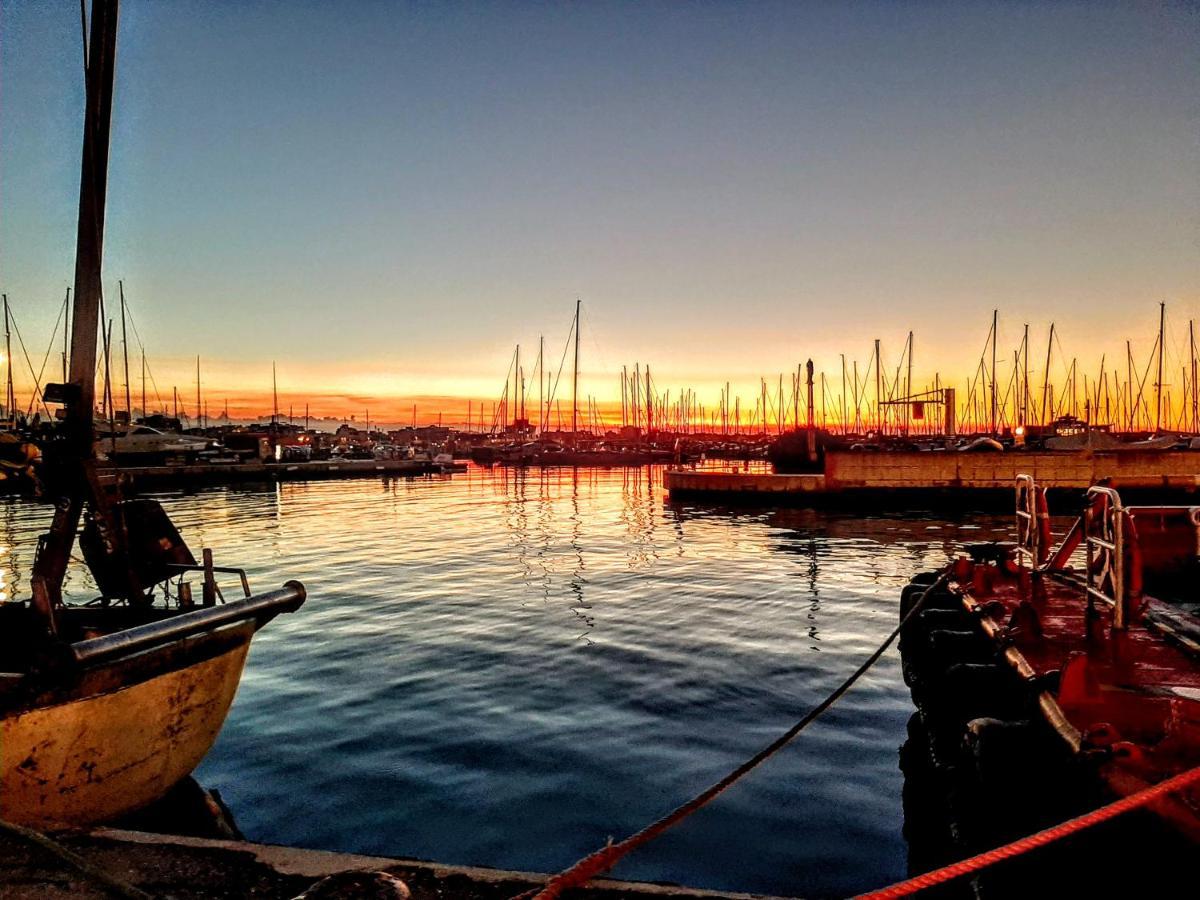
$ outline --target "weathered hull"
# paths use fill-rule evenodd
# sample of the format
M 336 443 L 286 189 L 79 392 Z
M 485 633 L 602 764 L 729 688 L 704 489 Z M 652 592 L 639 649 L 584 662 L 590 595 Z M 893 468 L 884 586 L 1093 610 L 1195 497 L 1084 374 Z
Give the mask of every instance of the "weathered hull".
M 0 818 L 31 826 L 84 825 L 109 820 L 153 802 L 193 770 L 214 743 L 237 690 L 253 631 L 246 627 L 233 643 L 211 658 L 194 659 L 133 683 L 116 684 L 76 698 L 6 714 L 0 722 Z M 91 677 L 102 684 L 104 672 L 94 672 Z

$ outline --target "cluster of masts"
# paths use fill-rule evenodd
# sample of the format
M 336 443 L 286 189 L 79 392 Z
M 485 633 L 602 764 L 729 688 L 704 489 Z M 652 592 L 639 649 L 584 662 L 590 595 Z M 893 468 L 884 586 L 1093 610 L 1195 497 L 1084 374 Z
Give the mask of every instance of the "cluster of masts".
M 579 396 L 580 305 L 579 300 L 557 365 L 548 357 L 543 336 L 528 374 L 518 344 L 512 357 L 501 393 L 488 410 L 485 403 L 468 400 L 465 427 L 467 432 L 534 437 L 606 433 L 619 428 L 644 433 L 768 436 L 814 425 L 839 434 L 934 435 L 952 433 L 1000 434 L 1069 418 L 1116 432 L 1200 432 L 1200 382 L 1194 321 L 1188 321 L 1186 352 L 1168 361 L 1166 305 L 1160 303 L 1158 332 L 1148 356 L 1138 360 L 1128 339 L 1120 361 L 1102 355 L 1095 370 L 1085 370 L 1077 357 L 1067 358 L 1055 323 L 1049 325 L 1044 358 L 1036 358 L 1027 323 L 1011 353 L 1000 349 L 998 311 L 993 311 L 990 327 L 972 376 L 955 384 L 935 373 L 930 383 L 913 382 L 914 336 L 910 330 L 894 365 L 886 362 L 878 338 L 864 363 L 840 354 L 840 372 L 796 370 L 761 378 L 752 397 L 736 393 L 729 381 L 721 387 L 715 403 L 705 403 L 694 387 L 662 388 L 651 374 L 650 364 L 624 365 L 620 373 L 620 406 L 589 393 Z M 134 421 L 133 379 L 130 373 L 130 328 L 140 355 L 140 410 L 144 418 L 153 411 L 203 427 L 209 425 L 208 404 L 202 393 L 201 360 L 197 355 L 193 415 L 174 386 L 168 403 L 161 395 L 118 281 L 119 317 L 105 318 L 101 301 L 98 417 L 104 421 Z M 3 294 L 7 373 L 3 416 L 10 424 L 41 409 L 50 414 L 41 394 L 53 356 L 59 356 L 65 381 L 70 343 L 67 331 L 69 287 L 39 369 L 35 369 L 7 299 Z M 18 405 L 14 383 L 12 339 L 15 333 L 34 384 L 25 409 Z M 272 422 L 281 421 L 275 367 L 272 362 Z M 114 330 L 119 327 L 121 370 L 114 365 Z M 217 423 L 230 422 L 227 398 Z M 1166 380 L 1172 370 L 1180 374 L 1177 390 Z M 413 407 L 412 427 L 418 427 L 417 408 Z
M 935 372 L 932 381 L 921 385 L 913 381 L 914 335 L 910 330 L 894 366 L 885 362 L 880 339 L 875 339 L 865 364 L 840 354 L 840 373 L 797 370 L 759 379 L 759 390 L 751 397 L 735 394 L 729 381 L 720 390 L 716 404 L 704 404 L 695 388 L 663 389 L 653 380 L 650 364 L 623 365 L 620 375 L 620 408 L 604 407 L 589 393 L 582 410 L 572 405 L 571 429 L 600 434 L 618 427 L 646 432 L 767 437 L 814 425 L 839 434 L 937 435 L 959 433 L 1009 433 L 1069 419 L 1115 432 L 1200 432 L 1200 383 L 1194 321 L 1188 321 L 1186 358 L 1179 361 L 1180 386 L 1173 396 L 1167 376 L 1166 306 L 1160 303 L 1159 328 L 1148 358 L 1138 360 L 1128 339 L 1119 363 L 1102 354 L 1095 372 L 1085 370 L 1077 357 L 1067 358 L 1055 323 L 1050 323 L 1043 366 L 1035 367 L 1028 323 L 1011 355 L 1000 351 L 998 310 L 993 312 L 987 337 L 972 376 L 955 385 Z M 525 379 L 518 346 L 500 400 L 493 404 L 486 430 L 493 434 L 524 431 L 537 435 L 565 426 L 561 403 L 556 400 L 558 376 L 545 370 L 544 340 L 539 339 L 539 353 L 529 381 Z M 576 349 L 573 394 L 578 392 L 578 307 L 572 329 Z M 525 398 L 536 377 L 538 402 L 534 415 Z M 1056 364 L 1061 368 L 1061 378 L 1052 375 Z M 481 431 L 485 420 L 480 403 Z

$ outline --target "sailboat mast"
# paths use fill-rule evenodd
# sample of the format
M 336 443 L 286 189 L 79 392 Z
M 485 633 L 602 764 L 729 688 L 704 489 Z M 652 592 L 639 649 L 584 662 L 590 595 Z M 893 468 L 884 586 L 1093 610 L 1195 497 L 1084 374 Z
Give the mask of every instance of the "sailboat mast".
M 1192 432 L 1196 433 L 1200 426 L 1200 402 L 1198 402 L 1197 383 L 1197 360 L 1194 325 L 1194 320 L 1189 320 L 1190 367 L 1191 393 L 1191 410 Z
M 1165 325 L 1165 302 L 1160 302 L 1160 324 L 1158 336 L 1157 373 L 1155 388 L 1156 392 L 1156 408 L 1155 433 L 1161 432 L 1162 405 L 1162 389 Z
M 69 378 L 68 365 L 69 352 L 70 322 L 71 317 L 70 312 L 70 302 L 71 288 L 68 286 L 66 290 L 66 295 L 64 301 L 64 324 L 62 358 L 62 379 L 64 384 L 68 382 Z
M 1052 321 L 1050 328 L 1047 350 L 1043 387 L 1041 423 L 1044 426 L 1048 424 L 1047 415 L 1049 411 L 1048 397 L 1049 393 L 1050 369 L 1051 356 L 1053 344 L 1055 326 Z
M 650 432 L 654 432 L 654 396 L 650 390 L 650 365 L 647 361 L 646 368 L 646 439 L 650 440 Z
M 577 297 L 574 327 L 574 355 L 573 378 L 572 417 L 572 443 L 576 443 L 577 421 L 578 376 L 579 372 L 579 337 L 580 301 Z
M 123 364 L 125 387 L 126 410 L 129 422 L 132 422 L 131 389 L 130 383 L 127 339 L 126 308 L 123 292 L 123 280 L 118 280 L 121 313 L 122 331 Z
M 881 435 L 883 432 L 883 410 L 881 390 L 880 349 L 880 340 L 875 338 L 874 346 L 875 385 L 876 403 L 876 424 Z
M 994 309 L 991 333 L 991 349 L 992 353 L 991 366 L 990 407 L 990 433 L 994 436 L 997 432 L 997 362 L 998 310 Z
M 11 334 L 7 294 L 2 294 L 3 302 L 5 329 L 6 385 L 5 401 L 6 413 L 10 426 L 15 424 L 15 410 L 14 391 L 12 371 Z
M 913 353 L 914 333 L 910 330 L 908 337 L 907 367 L 905 393 L 906 398 L 911 398 L 912 392 Z M 910 399 L 905 405 L 905 422 L 907 430 L 911 430 L 912 422 L 912 404 Z
M 1028 422 L 1029 378 L 1028 343 L 1028 338 L 1029 326 L 1025 323 L 1021 351 L 1023 371 L 1022 380 L 1022 399 L 1020 417 L 1020 425 L 1025 426 Z
M 71 402 L 67 403 L 66 421 L 71 428 L 80 454 L 91 457 L 97 345 L 100 326 L 101 268 L 113 89 L 119 0 L 95 0 L 92 6 L 86 82 L 87 102 L 85 117 L 81 173 L 70 361 Z
M 197 377 L 196 382 L 196 421 L 197 427 L 203 427 L 202 421 L 201 382 L 200 355 L 197 355 L 196 366 Z

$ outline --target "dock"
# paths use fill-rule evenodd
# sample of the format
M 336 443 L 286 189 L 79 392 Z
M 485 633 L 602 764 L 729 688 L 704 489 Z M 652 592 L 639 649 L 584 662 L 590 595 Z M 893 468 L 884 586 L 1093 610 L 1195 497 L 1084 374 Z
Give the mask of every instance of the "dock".
M 263 900 L 289 900 L 297 897 L 325 878 L 351 872 L 385 872 L 403 881 L 414 900 L 505 900 L 546 884 L 550 875 L 476 867 L 445 865 L 415 860 L 366 856 L 252 843 L 155 834 L 102 828 L 54 835 L 57 842 L 96 869 L 153 896 L 204 900 L 208 898 L 253 897 Z M 47 850 L 13 835 L 0 832 L 0 895 L 11 900 L 106 900 L 114 895 Z M 619 897 L 733 900 L 749 900 L 760 895 L 699 890 L 667 885 L 599 879 L 571 895 L 592 900 L 614 900 Z M 356 893 L 323 893 L 316 896 L 362 896 Z
M 443 464 L 425 460 L 396 459 L 362 460 L 340 460 L 222 463 L 203 463 L 109 468 L 101 468 L 101 474 L 119 474 L 132 489 L 257 482 L 299 481 L 378 477 L 405 478 L 465 470 L 466 463 Z
M 809 474 L 780 474 L 673 469 L 664 474 L 664 484 L 673 500 L 694 499 L 719 503 L 755 503 L 829 506 L 865 504 L 903 508 L 916 505 L 949 504 L 966 501 L 988 505 L 1001 502 L 1010 506 L 1016 475 L 1031 474 L 1039 484 L 1057 492 L 1081 492 L 1106 477 L 1131 496 L 1200 500 L 1200 451 L 1019 451 L 976 453 L 960 452 L 836 452 L 826 455 L 824 472 Z

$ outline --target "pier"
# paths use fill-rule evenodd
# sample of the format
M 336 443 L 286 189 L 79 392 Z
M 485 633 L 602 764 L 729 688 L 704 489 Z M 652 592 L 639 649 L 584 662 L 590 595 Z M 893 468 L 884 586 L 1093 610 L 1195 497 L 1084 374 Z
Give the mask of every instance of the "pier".
M 465 900 L 504 900 L 545 885 L 550 875 L 330 852 L 226 840 L 217 840 L 101 828 L 54 837 L 61 846 L 82 858 L 85 863 L 136 888 L 160 896 L 211 898 L 251 896 L 268 900 L 291 900 L 326 878 L 354 872 L 385 872 L 403 881 L 414 899 L 453 897 Z M 0 851 L 7 862 L 0 874 L 0 895 L 15 900 L 108 900 L 112 893 L 45 849 L 10 835 L 0 834 Z M 747 900 L 760 895 L 691 889 L 684 887 L 598 878 L 574 896 L 599 900 L 621 897 Z M 353 896 L 349 894 L 314 892 L 313 896 Z
M 1032 474 L 1039 483 L 1053 490 L 1079 492 L 1108 477 L 1126 491 L 1136 494 L 1200 498 L 1200 454 L 1188 452 L 1131 451 L 1009 452 L 981 453 L 949 452 L 888 452 L 831 452 L 826 456 L 824 472 L 811 474 L 783 474 L 699 471 L 676 468 L 665 473 L 664 484 L 672 499 L 700 499 L 711 502 L 737 502 L 827 505 L 867 502 L 896 507 L 967 500 L 1010 504 L 1016 475 Z
M 101 469 L 102 473 L 120 475 L 133 489 L 255 482 L 296 481 L 380 477 L 411 477 L 465 470 L 466 463 L 443 464 L 425 460 L 399 459 L 373 460 L 330 460 L 316 461 L 220 463 L 199 463 L 153 466 L 125 467 Z

